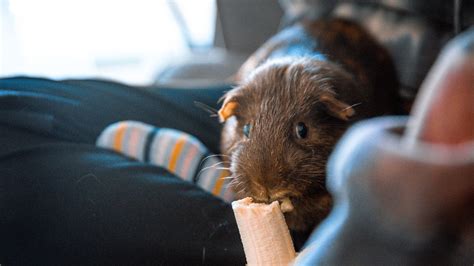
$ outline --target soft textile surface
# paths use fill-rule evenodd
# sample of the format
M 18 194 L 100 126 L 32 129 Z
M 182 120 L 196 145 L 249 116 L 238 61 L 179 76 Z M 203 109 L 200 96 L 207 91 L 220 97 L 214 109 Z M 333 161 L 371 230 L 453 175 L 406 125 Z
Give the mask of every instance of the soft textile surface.
M 227 202 L 232 202 L 234 199 L 234 195 L 230 186 L 230 173 L 217 155 L 210 154 L 208 150 L 198 139 L 191 135 L 175 129 L 154 127 L 150 125 L 137 121 L 120 121 L 109 126 L 101 133 L 96 142 L 97 146 L 114 150 L 137 160 L 159 166 L 164 168 L 183 180 L 197 184 L 200 187 L 216 196 L 221 198 Z
M 198 265 L 202 264 L 229 265 L 244 265 L 245 259 L 237 228 L 230 205 L 199 188 L 174 176 L 164 169 L 140 162 L 94 145 L 95 140 L 106 126 L 120 120 L 137 120 L 160 127 L 176 128 L 194 135 L 213 152 L 217 151 L 220 127 L 216 120 L 194 106 L 194 100 L 213 106 L 226 88 L 212 88 L 200 90 L 176 90 L 164 89 L 151 92 L 111 82 L 93 80 L 56 82 L 51 80 L 19 77 L 0 80 L 0 264 L 106 264 L 165 264 Z

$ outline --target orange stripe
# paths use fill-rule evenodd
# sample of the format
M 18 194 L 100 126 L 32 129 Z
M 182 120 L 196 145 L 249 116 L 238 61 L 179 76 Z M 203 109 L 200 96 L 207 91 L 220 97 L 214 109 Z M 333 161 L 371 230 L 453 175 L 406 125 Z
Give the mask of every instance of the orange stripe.
M 223 185 L 225 180 L 224 178 L 230 176 L 230 173 L 228 171 L 224 170 L 223 170 L 220 175 L 219 177 L 216 181 L 214 188 L 212 192 L 213 195 L 219 196 Z
M 184 145 L 186 141 L 186 139 L 185 137 L 181 137 L 176 143 L 171 155 L 170 161 L 168 165 L 169 170 L 174 173 L 179 156 Z
M 125 131 L 126 127 L 126 123 L 120 123 L 117 130 L 114 140 L 114 142 L 113 146 L 115 150 L 120 151 L 121 151 L 122 147 L 122 144 Z

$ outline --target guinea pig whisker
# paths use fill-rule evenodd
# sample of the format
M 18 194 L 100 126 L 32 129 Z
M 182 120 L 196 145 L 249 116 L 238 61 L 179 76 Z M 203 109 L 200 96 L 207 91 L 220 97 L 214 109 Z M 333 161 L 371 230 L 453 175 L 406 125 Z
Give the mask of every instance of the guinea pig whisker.
M 358 102 L 360 103 L 356 103 L 347 107 L 340 111 L 345 111 L 353 107 L 354 107 L 358 106 L 362 104 L 362 102 Z
M 208 105 L 198 101 L 194 101 L 195 106 L 211 114 L 211 118 L 213 116 L 217 116 L 218 110 Z
M 209 170 L 216 169 L 221 170 L 225 170 L 229 171 L 227 169 L 223 168 L 215 168 L 220 164 L 222 163 L 220 162 L 218 163 L 217 163 L 208 167 L 206 167 L 200 170 L 197 175 L 197 179 L 199 179 L 204 172 Z
M 227 170 L 227 171 L 231 169 L 227 167 L 217 167 L 214 169 L 221 170 Z
M 225 162 L 217 162 L 215 163 L 213 165 L 205 167 L 207 168 L 210 168 L 215 167 L 221 165 L 225 164 L 223 163 Z
M 211 154 L 213 155 L 209 155 L 202 159 L 205 160 L 206 160 L 210 158 L 217 157 L 230 157 L 230 156 L 223 154 Z
M 199 171 L 199 175 L 200 174 L 205 171 L 215 168 L 222 164 L 223 164 L 223 162 L 220 162 L 216 163 L 210 166 L 204 168 Z
M 230 176 L 224 177 L 221 179 L 227 180 L 231 180 L 233 181 L 241 177 L 241 175 L 236 175 L 238 176 Z M 232 183 L 227 184 L 229 185 Z
M 209 155 L 203 158 L 200 163 L 199 166 L 200 168 L 205 162 L 206 161 L 211 158 L 218 157 L 230 157 L 230 156 L 223 154 L 211 154 L 213 155 Z
M 202 161 L 208 160 L 208 159 L 216 157 L 222 157 L 226 155 L 223 154 L 211 154 L 207 156 L 202 159 Z
M 237 175 L 231 179 L 231 181 L 228 185 L 229 187 L 233 187 L 234 192 L 237 192 L 235 193 L 240 194 L 244 192 L 246 187 L 240 179 L 241 175 Z M 239 188 L 240 186 L 240 190 Z

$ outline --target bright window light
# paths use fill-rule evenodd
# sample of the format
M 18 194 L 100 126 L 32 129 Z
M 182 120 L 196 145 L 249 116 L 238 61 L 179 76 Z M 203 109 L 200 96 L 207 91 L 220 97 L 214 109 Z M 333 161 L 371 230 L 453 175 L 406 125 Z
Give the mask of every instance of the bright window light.
M 213 0 L 6 0 L 0 0 L 1 43 L 0 48 L 0 76 L 24 75 L 54 78 L 106 78 L 134 84 L 148 84 L 152 82 L 156 74 L 170 63 L 192 51 L 189 47 L 210 48 L 214 37 L 215 13 L 215 4 Z M 180 24 L 176 13 L 180 14 L 184 23 Z M 187 29 L 187 40 L 185 36 L 183 29 Z

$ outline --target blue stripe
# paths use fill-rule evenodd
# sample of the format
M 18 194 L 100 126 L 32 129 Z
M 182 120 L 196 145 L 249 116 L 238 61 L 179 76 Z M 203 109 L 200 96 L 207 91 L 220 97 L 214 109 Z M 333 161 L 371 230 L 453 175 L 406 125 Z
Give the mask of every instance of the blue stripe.
M 154 127 L 148 134 L 146 138 L 146 139 L 143 151 L 143 161 L 146 162 L 150 162 L 150 153 L 153 140 L 157 134 L 159 130 L 159 128 L 158 127 Z

